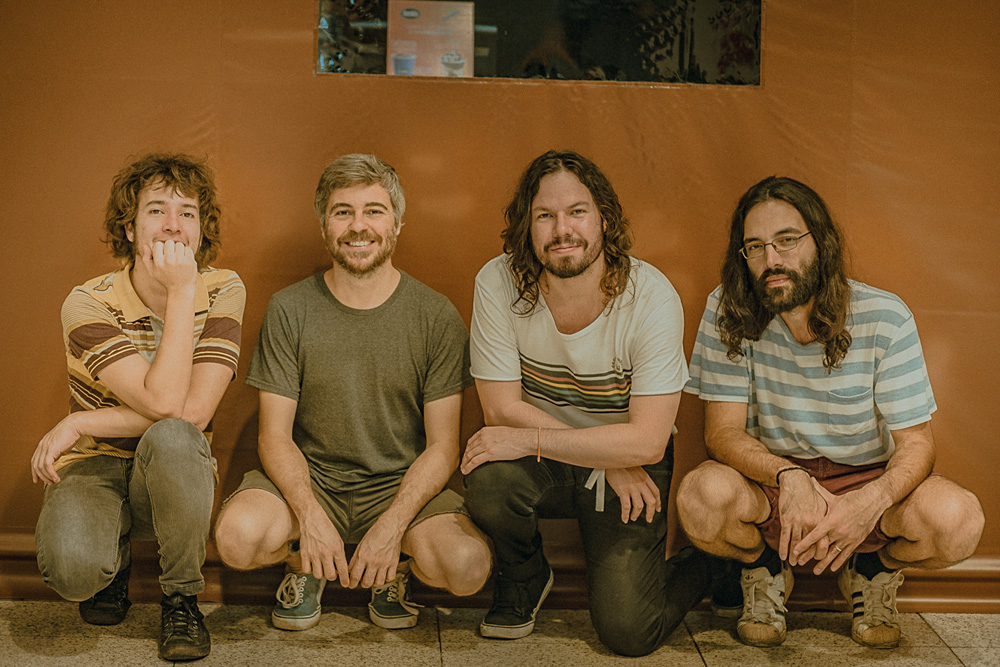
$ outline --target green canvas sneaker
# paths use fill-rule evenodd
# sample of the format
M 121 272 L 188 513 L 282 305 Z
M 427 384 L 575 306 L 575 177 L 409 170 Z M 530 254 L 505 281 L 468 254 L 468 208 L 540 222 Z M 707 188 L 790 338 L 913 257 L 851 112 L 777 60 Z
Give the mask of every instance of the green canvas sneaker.
M 272 622 L 275 628 L 297 631 L 309 629 L 319 622 L 321 611 L 321 597 L 326 584 L 326 579 L 318 579 L 309 574 L 288 571 L 277 591 L 276 596 L 277 603 L 272 612 Z
M 369 605 L 369 615 L 371 620 L 375 625 L 387 629 L 401 629 L 413 627 L 417 624 L 420 606 L 411 600 L 409 586 L 410 573 L 397 568 L 397 576 L 383 585 L 372 587 L 372 599 Z

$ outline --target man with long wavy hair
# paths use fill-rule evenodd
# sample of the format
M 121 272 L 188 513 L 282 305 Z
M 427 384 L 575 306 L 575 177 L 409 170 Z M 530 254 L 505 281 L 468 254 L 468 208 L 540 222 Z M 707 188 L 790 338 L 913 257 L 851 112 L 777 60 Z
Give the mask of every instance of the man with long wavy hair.
M 498 569 L 493 604 L 479 628 L 484 637 L 515 639 L 531 634 L 538 610 L 551 587 L 554 575 L 542 551 L 538 518 L 578 518 L 588 572 L 591 616 L 601 641 L 618 653 L 641 656 L 654 650 L 710 588 L 713 558 L 689 548 L 666 562 L 667 519 L 662 509 L 668 499 L 673 459 L 672 432 L 681 392 L 688 376 L 682 345 L 683 316 L 679 297 L 669 281 L 655 268 L 629 256 L 631 241 L 628 221 L 609 181 L 594 163 L 575 153 L 550 151 L 534 160 L 523 175 L 505 215 L 504 254 L 490 261 L 477 275 L 472 323 L 471 364 L 487 425 L 470 439 L 461 465 L 467 484 L 466 503 L 473 518 L 494 541 Z
M 129 609 L 130 539 L 158 540 L 162 590 L 159 656 L 166 660 L 190 660 L 206 656 L 211 642 L 195 597 L 205 588 L 202 573 L 216 478 L 210 447 L 213 415 L 237 368 L 246 289 L 235 272 L 208 267 L 219 249 L 219 211 L 212 171 L 203 163 L 183 155 L 151 154 L 127 166 L 115 179 L 105 215 L 106 238 L 122 268 L 75 287 L 62 305 L 62 317 L 70 394 L 70 413 L 42 438 L 31 460 L 32 476 L 47 485 L 36 531 L 37 559 L 45 583 L 67 599 L 79 602 L 79 613 L 88 624 L 120 624 Z
M 813 562 L 813 573 L 839 569 L 838 586 L 853 610 L 852 638 L 867 647 L 892 648 L 899 644 L 900 632 L 895 600 L 904 567 L 942 568 L 969 557 L 978 544 L 985 519 L 976 496 L 932 471 L 936 452 L 929 420 L 936 408 L 912 314 L 897 296 L 846 278 L 842 236 L 819 194 L 792 178 L 769 177 L 750 188 L 740 200 L 733 215 L 720 286 L 709 297 L 692 356 L 690 382 L 685 390 L 705 400 L 705 440 L 711 459 L 687 475 L 678 490 L 678 518 L 696 547 L 742 563 L 743 604 L 736 630 L 745 644 L 774 647 L 785 639 L 785 603 L 793 587 L 792 567 Z

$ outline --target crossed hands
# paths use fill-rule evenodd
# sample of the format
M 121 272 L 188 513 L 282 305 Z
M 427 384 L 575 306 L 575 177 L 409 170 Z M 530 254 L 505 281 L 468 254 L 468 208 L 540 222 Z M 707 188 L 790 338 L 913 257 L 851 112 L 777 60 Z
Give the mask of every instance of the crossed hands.
M 866 495 L 862 489 L 834 496 L 809 475 L 787 475 L 779 497 L 779 512 L 782 527 L 779 539 L 779 556 L 791 565 L 802 565 L 812 560 L 818 561 L 812 571 L 818 575 L 829 567 L 833 572 L 840 569 L 875 526 L 882 512 Z
M 388 523 L 380 518 L 362 539 L 349 563 L 346 558 L 344 544 L 340 535 L 321 508 L 306 519 L 300 520 L 300 541 L 301 571 L 319 578 L 338 581 L 345 588 L 381 586 L 396 577 L 402 538 Z

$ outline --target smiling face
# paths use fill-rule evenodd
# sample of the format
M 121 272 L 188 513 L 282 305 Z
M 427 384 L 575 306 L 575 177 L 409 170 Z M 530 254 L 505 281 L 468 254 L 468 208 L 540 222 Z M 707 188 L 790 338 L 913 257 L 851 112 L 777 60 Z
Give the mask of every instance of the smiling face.
M 810 234 L 799 239 L 796 248 L 779 254 L 772 245 L 765 246 L 764 254 L 758 257 L 747 259 L 747 265 L 755 279 L 754 288 L 763 306 L 771 313 L 783 313 L 808 304 L 817 293 L 819 285 L 819 272 L 817 246 Z M 753 242 L 770 244 L 781 237 L 799 237 L 810 231 L 796 208 L 781 200 L 769 200 L 755 206 L 745 216 L 743 245 Z
M 531 238 L 536 257 L 548 273 L 557 278 L 571 278 L 581 274 L 594 264 L 603 252 L 603 222 L 599 211 L 588 188 L 571 172 L 564 170 L 545 175 L 539 182 L 538 192 L 531 205 Z
M 324 220 L 323 232 L 328 249 L 336 265 L 357 277 L 371 275 L 383 266 L 391 266 L 391 257 L 395 248 L 399 229 L 396 223 L 389 193 L 378 183 L 370 185 L 361 184 L 334 190 L 329 197 Z
M 201 242 L 201 227 L 198 200 L 184 195 L 171 186 L 154 183 L 140 191 L 138 206 L 135 221 L 126 227 L 126 236 L 133 244 L 135 257 L 142 256 L 142 248 L 152 246 L 154 242 L 171 240 L 182 243 L 196 252 Z

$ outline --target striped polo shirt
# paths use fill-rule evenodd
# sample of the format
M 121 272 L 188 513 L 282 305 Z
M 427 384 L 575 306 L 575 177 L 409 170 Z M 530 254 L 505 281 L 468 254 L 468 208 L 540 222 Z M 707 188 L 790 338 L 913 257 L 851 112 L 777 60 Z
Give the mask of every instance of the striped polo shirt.
M 110 365 L 131 355 L 139 354 L 152 364 L 163 329 L 163 320 L 151 312 L 136 294 L 127 267 L 93 279 L 73 289 L 64 302 L 61 312 L 70 391 L 70 412 L 118 406 L 123 403 L 100 379 L 101 372 Z M 242 319 L 245 301 L 245 288 L 239 276 L 233 271 L 208 268 L 200 271 L 196 285 L 193 363 L 217 363 L 228 367 L 235 376 L 239 355 Z M 140 438 L 96 438 L 83 435 L 73 447 L 55 463 L 57 469 L 77 459 L 102 454 L 126 458 L 131 458 Z M 204 433 L 210 442 L 212 426 L 210 422 Z
M 673 394 L 683 389 L 688 374 L 682 345 L 683 316 L 680 298 L 666 277 L 650 265 L 633 258 L 628 287 L 595 322 L 570 335 L 559 332 L 542 296 L 533 312 L 527 316 L 512 313 L 511 306 L 518 296 L 505 255 L 489 261 L 477 275 L 471 330 L 471 372 L 475 378 L 494 381 L 521 381 L 522 399 L 575 428 L 627 422 L 631 395 Z
M 803 345 L 795 341 L 780 315 L 773 318 L 758 341 L 743 340 L 741 357 L 730 361 L 715 324 L 721 286 L 709 296 L 692 355 L 690 380 L 684 391 L 700 396 L 703 400 L 748 403 L 746 433 L 761 441 L 773 454 L 809 459 L 823 456 L 841 464 L 858 465 L 887 461 L 895 449 L 890 432 L 929 421 L 936 407 L 912 313 L 896 295 L 851 280 L 851 297 L 847 326 L 853 341 L 840 367 L 829 373 L 823 366 L 824 348 L 818 341 Z

